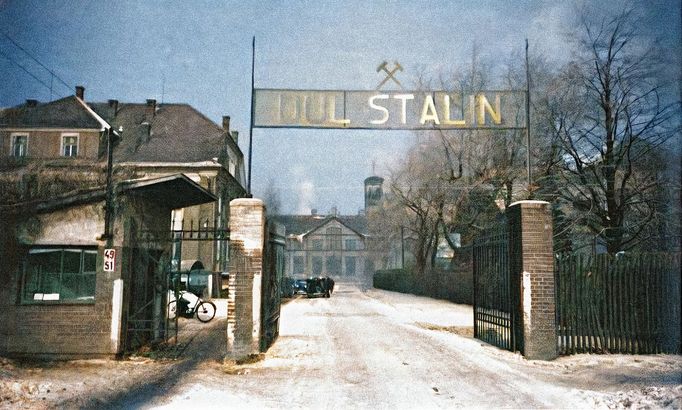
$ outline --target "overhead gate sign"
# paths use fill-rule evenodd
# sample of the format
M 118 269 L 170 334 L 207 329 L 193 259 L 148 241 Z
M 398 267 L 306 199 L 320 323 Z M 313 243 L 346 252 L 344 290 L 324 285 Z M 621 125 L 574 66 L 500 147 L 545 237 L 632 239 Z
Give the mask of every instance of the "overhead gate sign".
M 473 93 L 460 93 L 445 91 L 391 91 L 293 90 L 267 89 L 255 89 L 253 105 L 253 127 L 263 128 L 395 129 L 414 130 L 447 129 L 521 129 L 526 127 L 526 91 L 484 91 Z

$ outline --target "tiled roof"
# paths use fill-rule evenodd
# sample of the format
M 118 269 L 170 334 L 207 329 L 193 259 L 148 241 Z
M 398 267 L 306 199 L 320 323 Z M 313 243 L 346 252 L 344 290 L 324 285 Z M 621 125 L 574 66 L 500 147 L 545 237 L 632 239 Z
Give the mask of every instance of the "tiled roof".
M 188 104 L 165 104 L 157 106 L 153 116 L 147 118 L 147 104 L 118 104 L 118 109 L 115 116 L 112 107 L 107 103 L 89 103 L 90 107 L 112 125 L 116 130 L 123 126 L 122 140 L 114 152 L 115 160 L 121 162 L 188 162 L 209 161 L 214 158 L 221 158 L 226 137 L 223 129 Z M 146 123 L 151 123 L 151 133 Z
M 350 229 L 361 235 L 368 235 L 368 229 L 366 216 L 362 215 L 346 216 L 339 215 L 335 216 L 305 215 L 278 215 L 273 217 L 274 220 L 284 225 L 286 229 L 286 235 L 304 235 L 318 228 L 335 219 Z
M 119 103 L 85 103 L 74 95 L 53 102 L 40 104 L 26 104 L 11 108 L 0 109 L 0 128 L 51 128 L 74 129 L 104 129 L 110 126 L 115 130 L 123 127 L 122 139 L 114 145 L 114 162 L 157 163 L 199 163 L 208 162 L 214 159 L 223 162 L 227 153 L 226 144 L 242 159 L 243 155 L 236 142 L 221 127 L 187 104 L 163 104 L 151 106 L 145 103 L 139 104 Z M 235 180 L 241 187 L 242 182 Z
M 100 123 L 75 96 L 70 96 L 61 99 L 46 103 L 39 103 L 35 106 L 30 106 L 26 104 L 11 108 L 8 108 L 0 111 L 0 127 L 27 128 L 60 128 L 83 129 L 102 129 Z

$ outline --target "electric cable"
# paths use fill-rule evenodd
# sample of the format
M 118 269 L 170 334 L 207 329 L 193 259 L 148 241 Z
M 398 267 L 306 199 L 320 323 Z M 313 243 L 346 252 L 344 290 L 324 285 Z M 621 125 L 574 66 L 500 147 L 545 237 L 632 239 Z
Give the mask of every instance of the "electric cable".
M 0 55 L 12 63 L 16 65 L 33 78 L 48 89 L 52 90 L 52 88 L 47 84 L 32 73 L 25 67 L 10 57 L 1 50 L 0 51 Z M 63 97 L 65 96 L 62 94 L 57 94 Z
M 71 91 L 71 86 L 68 84 L 52 70 L 46 66 L 30 53 L 13 39 L 5 32 L 2 34 L 13 43 L 13 44 L 27 55 L 56 78 L 65 86 Z

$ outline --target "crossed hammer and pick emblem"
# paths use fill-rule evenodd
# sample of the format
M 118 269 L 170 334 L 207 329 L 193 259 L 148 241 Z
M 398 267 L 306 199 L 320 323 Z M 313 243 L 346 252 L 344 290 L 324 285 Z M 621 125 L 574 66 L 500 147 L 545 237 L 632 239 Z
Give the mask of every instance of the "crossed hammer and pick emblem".
M 403 71 L 403 67 L 396 61 L 394 61 L 394 68 L 391 70 L 389 70 L 387 61 L 383 61 L 377 68 L 377 73 L 383 70 L 386 74 L 386 78 L 382 81 L 379 84 L 376 88 L 378 90 L 385 84 L 390 80 L 392 80 L 402 88 L 402 84 L 395 78 L 395 73 L 399 71 Z

